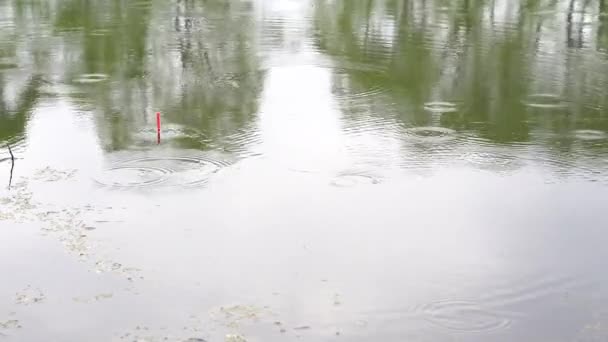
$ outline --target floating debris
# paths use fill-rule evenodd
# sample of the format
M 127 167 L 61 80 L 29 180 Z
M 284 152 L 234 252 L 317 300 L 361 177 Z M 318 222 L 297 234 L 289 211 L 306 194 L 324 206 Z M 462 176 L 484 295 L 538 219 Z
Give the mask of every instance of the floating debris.
M 112 298 L 113 297 L 113 293 L 102 293 L 94 296 L 90 298 L 80 297 L 76 297 L 72 299 L 76 302 L 83 303 L 88 303 L 96 301 L 100 301 Z
M 95 230 L 95 226 L 86 221 L 83 216 L 92 212 L 103 214 L 105 210 L 112 210 L 111 206 L 104 209 L 96 208 L 90 204 L 74 207 L 59 207 L 55 204 L 36 201 L 27 181 L 22 181 L 14 184 L 10 192 L 0 198 L 0 221 L 9 221 L 13 223 L 24 223 L 33 222 L 40 223 L 42 235 L 52 235 L 63 245 L 68 252 L 77 256 L 80 262 L 84 262 L 96 272 L 101 273 L 113 272 L 125 276 L 130 282 L 135 278 L 143 279 L 143 277 L 137 274 L 140 270 L 135 268 L 124 267 L 121 263 L 105 260 L 88 263 L 92 258 L 93 246 L 89 238 L 90 231 Z M 33 179 L 44 181 L 57 181 L 71 178 L 75 175 L 75 170 L 56 170 L 49 167 L 36 171 Z M 17 303 L 25 305 L 40 302 L 45 298 L 39 291 L 29 288 L 18 294 Z
M 0 329 L 5 330 L 13 329 L 17 329 L 21 328 L 21 326 L 18 320 L 7 320 L 9 321 L 1 322 L 0 323 Z
M 20 292 L 16 294 L 16 298 L 15 303 L 22 305 L 28 305 L 40 303 L 44 301 L 45 295 L 39 289 L 29 286 Z
M 94 297 L 96 301 L 112 298 L 113 296 L 113 294 L 111 293 L 101 293 L 103 294 L 99 294 Z
M 338 294 L 334 294 L 333 305 L 336 306 L 340 306 L 342 303 L 340 299 L 340 295 Z
M 245 342 L 247 341 L 242 335 L 236 334 L 227 334 L 225 337 L 225 342 Z
M 608 313 L 601 313 L 594 316 L 591 322 L 587 323 L 582 329 L 579 333 L 579 338 L 575 339 L 578 341 L 587 341 L 591 342 L 600 341 L 606 341 L 606 336 L 608 336 Z
M 222 307 L 216 312 L 212 312 L 211 316 L 215 318 L 215 320 L 220 322 L 226 326 L 232 328 L 237 328 L 240 324 L 250 322 L 254 322 L 259 320 L 262 316 L 266 314 L 271 314 L 266 308 L 262 308 L 254 306 L 242 305 L 236 305 L 234 306 L 226 307 Z
M 119 263 L 111 261 L 99 261 L 95 263 L 97 273 L 106 273 L 108 272 L 119 271 L 122 267 L 123 266 Z
M 359 320 L 355 322 L 355 325 L 359 327 L 366 327 L 368 324 L 368 322 L 364 320 Z
M 15 223 L 31 222 L 36 220 L 36 216 L 32 214 L 33 210 L 37 208 L 38 204 L 33 201 L 33 193 L 26 188 L 25 183 L 13 184 L 11 194 L 7 197 L 0 198 L 0 221 L 6 220 L 7 221 L 11 221 Z
M 53 182 L 70 179 L 76 174 L 77 170 L 72 169 L 70 170 L 60 170 L 54 169 L 50 167 L 45 167 L 47 168 L 37 170 L 31 179 L 40 181 L 49 182 Z
M 312 328 L 309 326 L 297 326 L 299 327 L 295 327 L 292 329 L 297 330 L 308 330 Z

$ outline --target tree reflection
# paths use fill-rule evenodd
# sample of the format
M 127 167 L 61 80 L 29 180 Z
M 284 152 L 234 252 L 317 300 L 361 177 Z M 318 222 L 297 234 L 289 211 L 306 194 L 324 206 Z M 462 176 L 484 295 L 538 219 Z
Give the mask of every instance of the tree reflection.
M 16 38 L 21 34 L 26 34 L 32 30 L 31 28 L 22 33 L 13 24 L 26 23 L 29 12 L 24 4 L 18 3 L 14 4 L 2 3 L 0 7 L 2 25 L 0 27 L 0 142 L 19 140 L 23 137 L 28 119 L 40 96 L 40 88 L 43 83 L 41 71 L 46 63 L 40 56 L 40 50 L 34 42 L 26 46 L 30 53 L 29 59 L 23 59 L 19 57 L 22 47 Z M 38 12 L 42 14 L 48 13 L 48 9 L 44 5 Z M 20 65 L 31 65 L 27 70 L 20 69 Z
M 338 66 L 352 63 L 381 65 L 384 69 L 374 71 L 372 76 L 362 68 L 346 68 L 349 82 L 339 81 L 355 89 L 382 85 L 398 105 L 400 115 L 398 119 L 406 125 L 419 124 L 425 102 L 438 100 L 459 103 L 459 113 L 444 115 L 439 123 L 449 128 L 474 132 L 479 136 L 497 143 L 527 143 L 540 136 L 534 132 L 549 132 L 563 135 L 564 124 L 571 131 L 578 129 L 606 130 L 608 121 L 606 96 L 608 57 L 605 53 L 606 29 L 606 5 L 604 0 L 500 1 L 433 1 L 413 0 L 409 1 L 371 0 L 352 2 L 338 2 L 318 0 L 316 14 L 317 48 L 333 56 Z M 549 94 L 560 105 L 533 106 L 527 105 L 538 98 L 536 94 Z M 385 110 L 371 115 L 387 115 Z M 561 147 L 574 141 L 561 141 Z M 599 25 L 593 25 L 599 17 Z
M 186 0 L 170 3 L 147 1 L 128 2 L 117 0 L 98 2 L 75 0 L 25 3 L 15 0 L 6 5 L 8 11 L 14 14 L 9 20 L 13 26 L 17 41 L 7 38 L 1 40 L 12 44 L 5 51 L 18 49 L 24 54 L 40 51 L 50 66 L 26 71 L 39 73 L 49 84 L 46 95 L 60 95 L 83 109 L 92 110 L 98 127 L 100 139 L 106 149 L 117 150 L 148 144 L 147 131 L 152 124 L 154 111 L 162 111 L 165 125 L 175 134 L 165 141 L 181 148 L 205 149 L 210 144 L 223 144 L 222 138 L 247 126 L 257 110 L 257 99 L 261 90 L 262 76 L 252 40 L 256 38 L 250 24 L 243 19 L 251 9 L 251 3 L 244 1 L 227 3 L 215 1 L 202 2 Z M 54 41 L 38 47 L 30 43 L 33 37 Z M 12 125 L 24 129 L 26 119 L 11 118 Z M 71 86 L 73 91 L 54 94 L 55 89 Z M 15 78 L 5 78 L 7 88 Z M 1 128 L 7 132 L 9 125 L 4 123 Z
M 576 142 L 568 132 L 582 129 L 606 131 L 608 127 L 606 87 L 608 82 L 608 10 L 605 0 L 453 0 L 381 0 L 337 1 L 315 0 L 311 34 L 318 50 L 331 57 L 335 64 L 333 82 L 344 93 L 381 87 L 391 99 L 390 105 L 398 110 L 382 110 L 387 104 L 374 103 L 369 115 L 391 118 L 405 126 L 439 125 L 473 134 L 491 142 L 504 144 L 541 142 L 568 151 Z M 0 30 L 1 64 L 0 79 L 2 86 L 0 140 L 23 134 L 30 107 L 41 97 L 40 86 L 45 88 L 44 96 L 58 96 L 91 113 L 96 121 L 100 140 L 107 151 L 150 146 L 154 140 L 154 112 L 161 110 L 169 135 L 165 142 L 181 148 L 209 149 L 230 144 L 226 137 L 246 129 L 255 119 L 264 76 L 258 25 L 252 1 L 205 1 L 183 0 L 172 2 L 114 0 L 101 2 L 78 0 L 31 2 L 3 1 Z M 437 121 L 423 110 L 428 101 L 450 101 L 457 104 L 458 112 L 442 115 Z M 357 111 L 345 104 L 344 113 L 347 120 L 357 121 Z M 558 102 L 556 106 L 533 106 L 528 104 L 539 99 Z M 20 94 L 18 100 L 8 98 L 9 94 Z M 586 148 L 599 149 L 601 144 L 593 144 Z

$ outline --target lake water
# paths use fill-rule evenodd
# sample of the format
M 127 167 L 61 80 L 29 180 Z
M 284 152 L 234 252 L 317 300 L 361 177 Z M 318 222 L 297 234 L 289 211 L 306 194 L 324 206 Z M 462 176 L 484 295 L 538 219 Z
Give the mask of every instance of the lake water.
M 189 341 L 608 341 L 608 1 L 598 0 L 451 0 L 248 0 L 107 0 L 2 0 L 0 12 L 0 341 Z M 156 112 L 161 112 L 161 133 L 157 141 Z

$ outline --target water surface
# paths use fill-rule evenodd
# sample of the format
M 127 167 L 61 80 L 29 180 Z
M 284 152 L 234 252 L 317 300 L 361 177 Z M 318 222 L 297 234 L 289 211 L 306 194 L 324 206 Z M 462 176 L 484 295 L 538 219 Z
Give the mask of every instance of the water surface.
M 608 4 L 602 0 L 524 1 L 260 0 L 238 1 L 151 0 L 131 1 L 0 1 L 0 234 L 0 341 L 17 341 L 387 341 L 608 341 L 608 290 L 606 272 L 608 233 Z M 157 141 L 155 112 L 162 115 L 161 142 Z M 6 145 L 11 146 L 15 159 L 11 178 L 12 160 Z

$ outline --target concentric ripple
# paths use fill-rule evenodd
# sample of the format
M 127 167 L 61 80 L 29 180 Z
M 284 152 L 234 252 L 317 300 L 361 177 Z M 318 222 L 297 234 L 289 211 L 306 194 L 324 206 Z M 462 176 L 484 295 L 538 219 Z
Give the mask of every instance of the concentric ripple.
M 535 94 L 532 94 L 528 96 L 527 100 L 524 101 L 524 104 L 529 107 L 535 108 L 546 109 L 557 109 L 566 107 L 566 102 L 562 100 L 560 96 L 556 94 L 546 93 L 539 93 Z
M 178 126 L 170 126 L 162 128 L 161 132 L 161 141 L 175 140 L 173 141 L 182 140 L 196 141 L 202 143 L 208 141 L 205 135 L 201 132 L 197 130 Z M 157 139 L 157 131 L 156 127 L 147 127 L 140 130 L 134 135 L 136 143 L 148 144 L 152 142 L 156 143 Z
M 120 164 L 108 169 L 104 172 L 103 176 L 96 180 L 99 184 L 110 187 L 119 188 L 132 188 L 158 186 L 171 187 L 195 187 L 205 185 L 211 176 L 222 168 L 230 164 L 224 161 L 201 157 L 177 157 L 150 157 L 130 160 L 122 162 Z
M 431 126 L 425 127 L 415 127 L 406 129 L 405 131 L 408 136 L 415 139 L 423 141 L 431 141 L 429 142 L 438 141 L 436 142 L 443 141 L 455 138 L 456 134 L 456 131 L 448 128 Z
M 85 84 L 96 83 L 100 82 L 105 81 L 108 79 L 108 75 L 104 74 L 96 73 L 92 73 L 88 74 L 83 74 L 74 80 L 75 83 Z
M 148 186 L 161 183 L 167 181 L 167 175 L 171 173 L 171 170 L 159 168 L 149 167 L 123 166 L 118 166 L 105 170 L 103 175 L 95 180 L 98 184 L 111 187 L 123 188 Z
M 257 154 L 254 150 L 255 146 L 261 144 L 262 138 L 258 130 L 254 129 L 242 129 L 235 133 L 226 137 L 223 143 L 224 150 L 228 152 L 237 154 L 241 156 L 252 156 Z
M 511 324 L 511 320 L 497 312 L 493 311 L 473 302 L 465 301 L 446 300 L 444 301 L 439 301 L 424 305 L 418 308 L 419 312 L 428 322 L 446 329 L 465 332 L 487 332 L 506 328 Z
M 352 187 L 360 185 L 367 185 L 378 184 L 382 181 L 379 178 L 367 173 L 361 172 L 344 172 L 337 175 L 330 183 L 332 186 L 345 188 L 348 187 Z
M 146 164 L 163 165 L 168 169 L 173 171 L 166 185 L 171 186 L 196 186 L 205 184 L 210 176 L 229 164 L 223 161 L 208 158 L 198 157 L 167 157 L 163 158 L 145 158 L 129 162 L 138 165 Z
M 456 104 L 451 102 L 438 101 L 434 101 L 432 102 L 428 102 L 424 104 L 424 109 L 427 111 L 435 113 L 441 113 L 456 112 L 458 109 Z
M 469 164 L 479 169 L 493 171 L 505 171 L 514 170 L 524 165 L 524 163 L 513 156 L 498 153 L 488 152 L 476 152 L 472 153 L 468 153 L 462 156 L 462 159 Z

